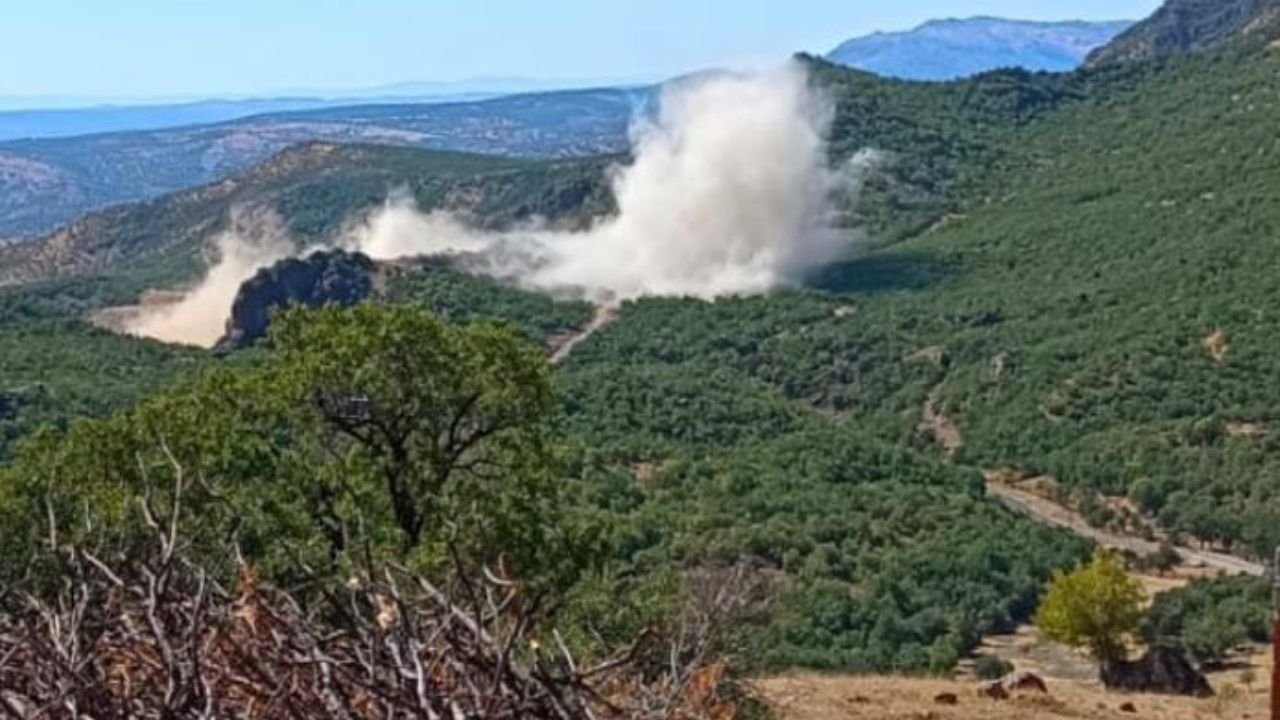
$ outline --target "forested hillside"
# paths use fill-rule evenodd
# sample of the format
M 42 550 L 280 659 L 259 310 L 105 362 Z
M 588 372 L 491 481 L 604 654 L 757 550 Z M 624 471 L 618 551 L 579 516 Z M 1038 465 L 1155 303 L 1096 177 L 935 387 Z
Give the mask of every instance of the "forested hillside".
M 755 665 L 898 671 L 948 670 L 985 634 L 1028 619 L 1050 574 L 1087 556 L 1086 543 L 1013 514 L 984 495 L 981 470 L 1052 475 L 1069 490 L 1130 497 L 1150 522 L 1255 555 L 1277 544 L 1280 340 L 1270 309 L 1280 248 L 1279 50 L 1247 41 L 1156 64 L 1121 65 L 1060 76 L 1001 71 L 956 84 L 909 84 L 809 61 L 836 104 L 830 151 L 836 165 L 867 149 L 879 158 L 860 195 L 841 198 L 850 244 L 861 240 L 858 257 L 819 273 L 802 288 L 716 302 L 660 297 L 625 303 L 615 321 L 579 345 L 552 376 L 527 340 L 553 345 L 556 334 L 585 325 L 592 310 L 456 274 L 444 264 L 394 276 L 383 297 L 433 312 L 357 310 L 295 316 L 271 345 L 221 359 L 88 330 L 83 313 L 194 273 L 200 244 L 236 199 L 263 198 L 300 237 L 319 237 L 402 183 L 428 208 L 468 198 L 473 222 L 503 224 L 536 213 L 579 224 L 614 207 L 601 179 L 608 160 L 544 164 L 313 145 L 239 180 L 93 218 L 81 231 L 37 246 L 11 281 L 59 273 L 58 248 L 71 247 L 68 277 L 4 289 L 3 342 L 0 383 L 16 400 L 0 407 L 12 437 L 39 420 L 119 413 L 39 438 L 7 470 L 9 543 L 36 545 L 47 490 L 68 514 L 95 497 L 115 509 L 117 482 L 135 492 L 149 481 L 129 464 L 137 451 L 164 467 L 164 454 L 150 445 L 156 428 L 193 428 L 185 460 L 232 484 L 192 526 L 212 538 L 244 531 L 273 580 L 296 580 L 298 557 L 310 568 L 356 562 L 348 541 L 356 508 L 371 507 L 370 552 L 391 553 L 401 544 L 430 572 L 444 532 L 370 494 L 378 483 L 345 489 L 335 478 L 377 478 L 395 451 L 325 454 L 335 429 L 359 440 L 373 398 L 437 391 L 395 363 L 405 356 L 457 374 L 436 350 L 487 366 L 486 349 L 547 385 L 536 433 L 505 449 L 554 453 L 558 510 L 591 541 L 539 571 L 570 580 L 565 611 L 600 634 L 620 639 L 664 611 L 673 585 L 706 569 L 743 568 L 767 586 L 767 602 L 740 623 L 732 646 Z M 1163 606 L 1155 634 L 1180 631 L 1223 604 L 1212 587 Z M 347 364 L 375 389 L 331 408 L 314 389 L 342 385 Z M 130 402 L 210 364 L 222 372 L 201 383 L 186 382 L 131 411 Z M 514 483 L 510 495 L 480 498 L 503 510 L 549 507 Z M 519 331 L 437 324 L 435 315 L 455 322 L 508 319 Z M 129 460 L 104 482 L 90 456 Z M 516 550 L 525 551 L 540 525 L 514 527 Z M 245 441 L 261 468 L 223 449 Z M 218 422 L 205 422 L 192 408 L 216 407 Z M 1097 521 L 1119 520 L 1092 502 Z M 15 555 L 2 571 L 26 569 Z M 296 478 L 336 480 L 313 487 Z
M 1277 542 L 1273 394 L 1279 370 L 1268 349 L 1278 342 L 1266 299 L 1274 286 L 1279 211 L 1275 186 L 1280 157 L 1272 116 L 1278 107 L 1277 52 L 1247 48 L 1174 63 L 1137 85 L 1065 109 L 1012 135 L 1005 167 L 945 226 L 893 249 L 907 266 L 943 267 L 925 287 L 867 297 L 856 314 L 870 327 L 897 334 L 896 342 L 869 343 L 860 365 L 872 368 L 850 383 L 831 383 L 827 393 L 851 392 L 855 413 L 875 413 L 903 439 L 911 434 L 912 416 L 932 387 L 966 439 L 958 460 L 981 467 L 1009 466 L 1031 473 L 1050 473 L 1070 485 L 1130 497 L 1167 527 L 1266 556 Z M 930 346 L 941 349 L 941 365 L 902 376 L 892 359 Z
M 318 242 L 335 234 L 343 223 L 385 202 L 390 195 L 403 191 L 423 210 L 445 208 L 464 214 L 481 227 L 498 227 L 535 217 L 572 224 L 610 209 L 611 200 L 601 179 L 609 158 L 568 161 L 533 161 L 385 146 L 308 143 L 285 151 L 248 172 L 228 180 L 172 194 L 148 202 L 123 205 L 89 215 L 40 240 L 0 247 L 0 286 L 64 276 L 109 273 L 115 276 L 147 274 L 152 284 L 183 282 L 198 272 L 207 238 L 234 225 L 233 214 L 241 211 L 260 220 L 280 219 L 280 230 L 303 242 Z
M 1170 0 L 1157 10 L 1152 16 L 1130 28 L 1111 43 L 1094 51 L 1088 58 L 1088 65 L 1095 67 L 1114 63 L 1150 60 L 1170 57 L 1214 47 L 1241 38 L 1265 39 L 1275 31 L 1275 23 L 1280 17 L 1280 5 L 1273 0 Z

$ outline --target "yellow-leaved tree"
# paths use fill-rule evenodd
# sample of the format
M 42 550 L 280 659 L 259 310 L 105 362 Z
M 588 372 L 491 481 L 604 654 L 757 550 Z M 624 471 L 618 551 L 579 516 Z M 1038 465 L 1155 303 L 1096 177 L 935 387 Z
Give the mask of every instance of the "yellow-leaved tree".
M 1120 558 L 1112 552 L 1100 550 L 1088 564 L 1072 572 L 1056 574 L 1037 612 L 1035 623 L 1046 637 L 1076 647 L 1086 648 L 1105 668 L 1111 663 L 1125 659 L 1127 641 L 1137 629 L 1142 616 L 1144 592 L 1139 582 L 1128 574 Z

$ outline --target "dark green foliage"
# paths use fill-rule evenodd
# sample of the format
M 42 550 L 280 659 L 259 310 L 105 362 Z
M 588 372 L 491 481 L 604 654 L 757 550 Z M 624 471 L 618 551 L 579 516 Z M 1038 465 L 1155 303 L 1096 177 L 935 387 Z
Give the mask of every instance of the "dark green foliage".
M 1144 69 L 1116 69 L 1095 73 L 1051 74 L 1005 69 L 950 83 L 919 83 L 883 78 L 804 56 L 815 82 L 835 104 L 831 149 L 833 160 L 840 164 L 862 149 L 876 150 L 878 171 L 869 174 L 853 214 L 854 221 L 870 230 L 873 240 L 880 245 L 923 232 L 949 212 L 956 211 L 963 190 L 1001 162 L 1007 150 L 1004 142 L 1011 131 L 1095 93 L 1142 75 Z
M 1229 577 L 1197 580 L 1187 587 L 1157 595 L 1143 623 L 1142 633 L 1147 642 L 1153 644 L 1174 643 L 1183 645 L 1197 661 L 1204 663 L 1221 662 L 1228 653 L 1248 643 L 1269 643 L 1271 638 L 1272 624 L 1271 591 L 1266 580 L 1252 577 Z
M 139 502 L 165 506 L 180 492 L 185 513 L 178 521 L 196 559 L 228 571 L 224 540 L 231 538 L 264 572 L 286 581 L 332 582 L 391 558 L 429 570 L 449 561 L 500 568 L 529 583 L 566 587 L 591 565 L 589 544 L 557 519 L 566 515 L 555 479 L 558 461 L 548 430 L 554 404 L 550 372 L 539 351 L 506 328 L 481 323 L 455 328 L 418 309 L 361 307 L 285 312 L 273 327 L 270 354 L 257 366 L 221 369 L 167 391 L 107 419 L 76 422 L 66 434 L 42 433 L 25 445 L 16 462 L 0 472 L 0 486 L 11 502 L 0 503 L 0 519 L 9 541 L 22 548 L 0 559 L 0 583 L 53 561 L 39 540 L 50 536 L 47 520 L 55 520 L 58 537 L 106 557 L 131 557 L 147 535 Z
M 910 325 L 915 347 L 942 346 L 950 360 L 942 403 L 958 417 L 968 442 L 963 460 L 988 467 L 1012 464 L 1112 495 L 1133 494 L 1171 530 L 1267 555 L 1276 544 L 1276 446 L 1270 426 L 1280 372 L 1273 349 L 1280 339 L 1265 312 L 1274 283 L 1280 198 L 1264 179 L 1280 168 L 1270 119 L 1277 106 L 1277 56 L 1273 53 L 1188 60 L 1152 77 L 1141 91 L 1124 91 L 1061 111 L 1015 136 L 1022 166 L 987 190 L 993 203 L 975 207 L 968 217 L 908 245 L 915 253 L 952 259 L 952 275 L 921 292 L 868 298 L 863 313 Z M 1223 362 L 1217 364 L 1203 344 L 1218 329 L 1230 347 Z M 1255 423 L 1261 435 L 1235 436 L 1228 429 L 1238 422 Z M 1002 322 L 977 326 L 970 318 L 994 313 Z M 871 377 L 861 387 L 882 385 Z
M 1271 317 L 1280 247 L 1280 150 L 1273 121 L 1280 104 L 1280 52 L 1230 48 L 1188 60 L 1063 76 L 996 73 L 962 83 L 912 86 L 818 65 L 818 81 L 832 88 L 837 111 L 833 142 L 838 159 L 867 146 L 890 154 L 858 214 L 875 237 L 860 258 L 822 273 L 808 289 L 713 303 L 660 298 L 625 305 L 617 322 L 574 351 L 559 377 L 571 507 L 609 529 L 610 576 L 577 588 L 576 603 L 611 626 L 641 627 L 662 604 L 664 582 L 684 570 L 749 559 L 775 580 L 771 618 L 742 629 L 749 656 L 760 664 L 912 671 L 948 669 L 985 633 L 1029 618 L 1050 573 L 1088 555 L 1082 543 L 1014 516 L 983 496 L 978 468 L 1008 467 L 1053 475 L 1082 496 L 1128 495 L 1149 515 L 1177 533 L 1262 554 L 1280 542 L 1280 440 L 1274 408 L 1280 405 L 1280 332 Z M 330 232 L 346 211 L 379 203 L 391 177 L 430 207 L 483 185 L 497 223 L 560 208 L 567 225 L 608 206 L 598 164 L 480 167 L 460 158 L 456 174 L 397 166 L 400 151 L 359 150 L 369 163 L 310 169 L 270 195 L 295 230 L 308 237 Z M 426 305 L 457 321 L 502 316 L 539 340 L 583 323 L 588 307 L 541 300 L 435 269 L 391 283 L 393 297 Z M 1256 629 L 1255 602 L 1213 598 L 1154 616 L 1158 635 L 1176 634 L 1208 659 Z M 14 326 L 57 321 L 137 284 L 127 279 L 75 286 L 35 304 Z M 965 437 L 953 463 L 944 462 L 918 427 L 930 396 Z M 181 266 L 195 233 L 165 253 L 154 248 L 138 255 L 151 278 Z M 190 217 L 174 208 L 164 221 L 132 216 L 152 240 Z M 186 354 L 153 358 L 165 372 L 179 372 Z M 116 387 L 121 396 L 143 391 L 137 382 Z M 41 352 L 74 354 L 69 341 Z
M 997 656 L 983 655 L 974 662 L 974 673 L 979 680 L 993 681 L 1002 678 L 1013 672 L 1014 666 L 1010 663 Z
M 209 362 L 204 353 L 118 336 L 67 316 L 67 312 L 85 308 L 84 295 L 95 295 L 94 283 L 73 289 L 57 285 L 33 288 L 22 292 L 0 290 L 0 461 L 8 458 L 16 441 L 42 423 L 50 422 L 61 425 L 78 416 L 97 416 L 122 407 Z
M 1028 617 L 1050 572 L 1087 555 L 1085 545 L 1016 517 L 984 498 L 980 476 L 892 445 L 840 420 L 840 413 L 824 408 L 827 383 L 779 385 L 780 378 L 841 356 L 850 359 L 849 377 L 857 376 L 857 347 L 827 349 L 825 344 L 869 341 L 817 329 L 841 307 L 840 303 L 798 294 L 711 304 L 655 299 L 625 306 L 618 322 L 575 353 L 566 370 L 568 426 L 591 450 L 581 461 L 603 487 L 593 501 L 630 519 L 614 542 L 640 568 L 721 564 L 746 556 L 779 573 L 777 610 L 770 623 L 749 631 L 750 657 L 761 666 L 900 671 L 947 670 L 974 646 L 981 633 L 1008 628 Z
M 544 295 L 512 289 L 491 280 L 475 277 L 450 269 L 446 261 L 431 260 L 423 267 L 394 275 L 390 280 L 386 291 L 387 299 L 393 302 L 409 302 L 421 305 L 444 319 L 460 324 L 482 319 L 508 321 L 533 340 L 543 343 L 581 327 L 589 322 L 593 312 L 590 304 L 580 301 L 559 301 Z

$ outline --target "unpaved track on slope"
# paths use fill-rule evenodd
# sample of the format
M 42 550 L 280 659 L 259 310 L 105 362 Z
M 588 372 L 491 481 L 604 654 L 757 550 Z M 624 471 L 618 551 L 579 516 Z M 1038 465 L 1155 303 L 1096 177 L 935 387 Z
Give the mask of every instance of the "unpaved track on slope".
M 1082 516 L 1041 496 L 1006 483 L 994 480 L 989 476 L 986 485 L 988 493 L 1013 510 L 1043 523 L 1066 529 L 1105 547 L 1142 554 L 1153 554 L 1160 548 L 1158 543 L 1131 536 L 1119 534 L 1090 526 Z M 1265 566 L 1232 555 L 1182 546 L 1174 546 L 1185 565 L 1206 567 L 1229 574 L 1242 574 L 1260 576 L 1267 574 Z
M 597 306 L 594 316 L 589 324 L 578 332 L 565 338 L 556 345 L 550 357 L 550 363 L 554 366 L 562 365 L 576 348 L 591 337 L 615 321 L 618 316 L 618 308 L 607 306 Z
M 985 472 L 987 493 L 1016 512 L 1045 524 L 1065 529 L 1104 547 L 1146 555 L 1159 551 L 1159 544 L 1135 536 L 1117 533 L 1093 527 L 1079 514 L 1047 498 L 1001 480 L 1002 472 Z M 957 424 L 939 410 L 942 384 L 940 383 L 930 393 L 924 404 L 919 430 L 931 435 L 939 449 L 948 457 L 953 457 L 964 444 L 963 436 Z M 1208 568 L 1222 573 L 1264 576 L 1268 570 L 1264 565 L 1227 554 L 1178 545 L 1174 548 L 1188 568 Z

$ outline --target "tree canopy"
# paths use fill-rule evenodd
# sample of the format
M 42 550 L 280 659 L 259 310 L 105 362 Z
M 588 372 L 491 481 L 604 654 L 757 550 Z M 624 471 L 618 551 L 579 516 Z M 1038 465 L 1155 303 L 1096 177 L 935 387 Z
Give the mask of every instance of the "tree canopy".
M 559 570 L 562 535 L 558 456 L 547 431 L 554 406 L 550 371 L 539 350 L 505 327 L 488 324 L 450 325 L 419 309 L 365 307 L 287 312 L 273 326 L 270 354 L 255 366 L 218 368 L 110 418 L 77 422 L 63 437 L 49 431 L 30 440 L 6 475 L 8 487 L 25 500 L 7 505 L 29 542 L 58 532 L 66 542 L 87 542 L 109 552 L 126 553 L 147 521 L 146 513 L 182 499 L 186 515 L 179 520 L 212 549 L 228 536 L 272 573 L 331 571 L 392 556 L 428 567 L 454 553 L 531 579 Z
M 1052 581 L 1036 615 L 1036 624 L 1048 638 L 1076 647 L 1085 648 L 1103 664 L 1125 659 L 1127 641 L 1138 629 L 1142 616 L 1143 591 L 1139 582 L 1128 574 L 1120 558 L 1114 554 L 1104 551 L 1098 553 L 1090 563 L 1070 573 L 1057 573 Z

